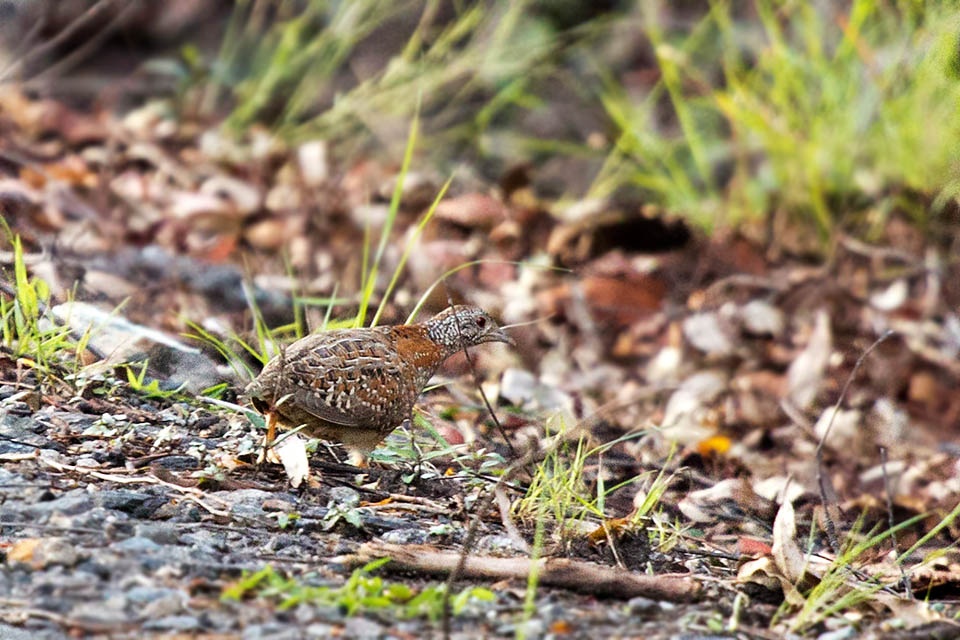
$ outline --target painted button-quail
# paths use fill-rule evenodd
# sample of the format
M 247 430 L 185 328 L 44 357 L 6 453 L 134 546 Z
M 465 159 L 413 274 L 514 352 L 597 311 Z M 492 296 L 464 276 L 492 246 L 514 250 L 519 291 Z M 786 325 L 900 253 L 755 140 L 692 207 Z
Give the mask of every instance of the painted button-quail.
M 311 335 L 293 343 L 268 362 L 260 374 L 245 390 L 256 409 L 268 417 L 268 442 L 273 441 L 275 424 L 291 428 L 304 425 L 304 432 L 310 436 L 342 443 L 356 453 L 365 453 L 373 449 L 393 430 L 412 417 L 413 406 L 429 380 L 447 358 L 463 348 L 489 342 L 514 343 L 488 314 L 478 307 L 463 305 L 448 308 L 423 323 L 358 329 L 334 330 Z

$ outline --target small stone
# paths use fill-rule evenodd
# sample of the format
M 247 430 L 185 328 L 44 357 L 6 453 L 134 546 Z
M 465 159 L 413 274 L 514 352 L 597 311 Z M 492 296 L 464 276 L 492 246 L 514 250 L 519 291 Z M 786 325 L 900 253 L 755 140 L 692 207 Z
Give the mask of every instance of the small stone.
M 817 640 L 846 640 L 849 638 L 859 637 L 860 633 L 854 625 L 848 625 L 838 629 L 829 631 L 817 636 Z
M 388 531 L 381 536 L 382 540 L 387 543 L 398 544 L 422 544 L 426 543 L 429 537 L 429 532 L 419 528 L 410 527 Z
M 16 457 L 27 455 L 32 453 L 36 448 L 32 445 L 16 442 L 0 441 L 0 456 L 11 456 L 11 459 L 16 459 Z
M 234 491 L 216 492 L 215 496 L 231 505 L 231 514 L 236 517 L 261 518 L 265 514 L 262 506 L 264 502 L 275 497 L 273 493 L 255 489 L 243 489 Z
M 215 556 L 224 553 L 228 548 L 225 536 L 222 532 L 217 532 L 204 529 L 199 529 L 182 535 L 180 541 L 205 555 Z
M 242 640 L 299 640 L 301 637 L 300 630 L 281 625 L 277 623 L 269 623 L 260 625 L 250 625 L 245 628 L 242 636 Z M 363 637 L 344 633 L 344 637 Z
M 22 629 L 22 628 L 0 623 L 0 638 L 7 640 L 36 640 L 38 637 L 35 631 Z
M 183 530 L 172 523 L 162 522 L 146 522 L 137 524 L 135 531 L 137 536 L 149 539 L 158 544 L 163 545 L 178 544 Z
M 81 456 L 77 459 L 76 466 L 86 469 L 100 469 L 100 463 L 92 456 Z
M 359 493 L 350 487 L 340 486 L 330 488 L 329 496 L 332 502 L 342 507 L 350 508 L 358 506 L 360 501 Z
M 281 512 L 288 513 L 296 510 L 296 506 L 293 502 L 282 499 L 267 499 L 262 504 L 262 510 L 269 512 Z
M 73 544 L 65 538 L 55 537 L 51 538 L 40 538 L 24 539 L 16 541 L 7 552 L 8 561 L 21 562 L 27 564 L 36 569 L 43 569 L 55 565 L 71 567 L 78 563 L 80 556 Z
M 753 300 L 744 305 L 740 310 L 740 315 L 745 329 L 754 335 L 769 335 L 776 338 L 784 332 L 785 321 L 783 312 L 768 302 L 760 300 Z
M 659 610 L 660 608 L 659 603 L 652 599 L 644 597 L 634 597 L 628 601 L 626 607 L 630 615 L 634 615 L 642 613 L 651 613 Z
M 180 455 L 171 455 L 157 460 L 155 464 L 160 467 L 169 470 L 175 471 L 194 470 L 199 467 L 199 461 L 194 456 Z
M 49 518 L 52 514 L 57 513 L 67 516 L 74 516 L 88 511 L 94 507 L 93 497 L 82 489 L 74 489 L 53 500 L 45 502 L 38 502 L 27 507 L 23 512 L 39 520 Z
M 0 485 L 9 485 L 26 483 L 25 479 L 20 475 L 13 472 L 7 469 L 0 468 Z
M 351 617 L 345 621 L 343 636 L 353 638 L 373 638 L 382 637 L 384 630 L 382 625 L 372 620 L 360 617 Z
M 522 622 L 516 625 L 516 637 L 532 637 L 536 638 L 545 636 L 546 626 L 543 620 L 536 618 Z
M 142 627 L 145 630 L 156 630 L 177 631 L 182 632 L 196 630 L 201 628 L 201 623 L 196 617 L 187 615 L 177 615 L 154 619 L 147 620 Z
M 126 598 L 121 595 L 116 595 L 99 602 L 83 602 L 75 606 L 71 611 L 69 617 L 89 623 L 97 623 L 105 625 L 116 625 L 128 622 L 130 618 L 124 610 L 126 605 Z
M 691 315 L 682 322 L 683 333 L 688 342 L 696 349 L 709 355 L 718 356 L 726 356 L 732 354 L 734 350 L 734 345 L 731 335 L 730 327 L 722 321 L 717 313 L 710 312 Z
M 114 545 L 115 548 L 125 552 L 136 554 L 143 553 L 150 553 L 159 551 L 162 547 L 152 540 L 144 537 L 137 536 L 133 536 Z
M 104 490 L 100 492 L 100 501 L 104 508 L 130 514 L 140 518 L 148 518 L 165 500 L 148 493 L 122 490 Z
M 307 626 L 304 631 L 307 638 L 313 639 L 316 638 L 329 638 L 333 637 L 335 628 L 333 625 L 319 623 L 315 623 Z M 30 640 L 25 638 L 22 640 Z
M 492 534 L 484 536 L 477 542 L 477 547 L 478 551 L 486 552 L 492 555 L 504 557 L 513 556 L 523 553 L 524 550 L 519 547 L 509 536 Z

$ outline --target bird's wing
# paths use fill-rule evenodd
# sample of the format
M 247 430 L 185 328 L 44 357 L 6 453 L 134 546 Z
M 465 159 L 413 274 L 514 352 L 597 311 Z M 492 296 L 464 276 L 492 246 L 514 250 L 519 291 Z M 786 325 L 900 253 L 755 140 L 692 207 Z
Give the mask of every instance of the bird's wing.
M 388 424 L 397 413 L 398 405 L 407 403 L 409 394 L 404 391 L 403 374 L 396 353 L 391 344 L 376 334 L 360 337 L 351 336 L 331 337 L 318 341 L 288 360 L 287 364 L 293 381 L 291 403 L 322 420 L 339 425 L 366 428 L 388 428 L 397 424 Z

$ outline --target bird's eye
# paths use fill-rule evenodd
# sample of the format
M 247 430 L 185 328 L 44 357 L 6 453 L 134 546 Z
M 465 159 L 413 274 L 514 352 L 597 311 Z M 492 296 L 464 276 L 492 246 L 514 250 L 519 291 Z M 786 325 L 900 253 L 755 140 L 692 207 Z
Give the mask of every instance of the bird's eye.
M 476 319 L 476 323 L 478 327 L 482 329 L 485 327 L 486 323 L 486 318 L 485 318 L 481 316 Z

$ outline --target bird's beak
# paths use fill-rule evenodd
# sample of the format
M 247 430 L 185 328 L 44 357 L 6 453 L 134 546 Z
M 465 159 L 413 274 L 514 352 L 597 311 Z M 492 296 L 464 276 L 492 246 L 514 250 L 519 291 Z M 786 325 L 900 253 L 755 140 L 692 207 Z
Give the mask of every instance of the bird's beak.
M 496 331 L 491 332 L 488 336 L 488 341 L 502 342 L 514 347 L 516 347 L 516 343 L 514 339 L 510 336 L 501 328 L 497 328 Z

